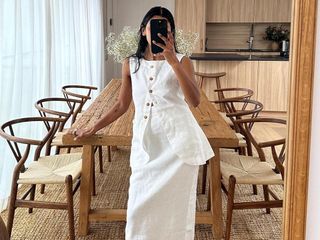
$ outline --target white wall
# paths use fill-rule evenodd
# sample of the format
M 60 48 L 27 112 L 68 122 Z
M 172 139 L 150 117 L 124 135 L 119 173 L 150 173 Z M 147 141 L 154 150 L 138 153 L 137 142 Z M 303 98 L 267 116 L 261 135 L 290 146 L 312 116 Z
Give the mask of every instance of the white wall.
M 317 20 L 316 52 L 315 67 L 314 79 L 313 100 L 313 110 L 312 123 L 311 144 L 310 157 L 309 176 L 308 201 L 306 240 L 320 240 L 320 156 L 319 152 L 320 142 L 320 17 Z M 320 8 L 318 4 L 317 16 L 320 16 Z

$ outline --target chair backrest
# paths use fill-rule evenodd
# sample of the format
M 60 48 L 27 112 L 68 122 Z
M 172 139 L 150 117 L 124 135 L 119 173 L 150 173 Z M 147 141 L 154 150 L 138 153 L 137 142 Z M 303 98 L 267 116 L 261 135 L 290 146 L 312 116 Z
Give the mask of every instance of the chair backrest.
M 66 99 L 77 99 L 82 101 L 82 105 L 78 112 L 77 113 L 81 112 L 83 106 L 91 97 L 92 90 L 97 90 L 97 87 L 92 86 L 80 85 L 66 85 L 61 88 L 63 94 Z M 76 119 L 76 115 L 73 115 L 72 118 L 72 122 L 73 124 Z M 71 105 L 68 106 L 71 108 Z
M 246 88 L 223 88 L 214 90 L 218 95 L 218 101 L 215 101 L 213 102 L 220 105 L 220 111 L 227 112 L 227 109 L 225 109 L 225 104 L 223 104 L 227 101 L 238 100 L 248 100 L 252 97 L 254 93 L 253 90 Z
M 36 110 L 37 109 L 38 110 L 41 117 L 56 117 L 60 118 L 64 120 L 65 121 L 60 124 L 58 131 L 62 131 L 65 126 L 66 122 L 70 119 L 71 116 L 77 115 L 80 110 L 81 110 L 83 103 L 82 101 L 77 99 L 55 98 L 44 98 L 39 100 L 35 103 Z M 46 122 L 45 123 L 47 130 L 49 130 L 50 126 L 50 124 Z M 59 110 L 56 110 L 56 108 L 59 108 Z M 57 107 L 53 106 L 58 105 Z
M 14 170 L 14 177 L 18 177 L 19 173 L 25 171 L 25 167 L 24 165 L 30 153 L 31 145 L 36 147 L 33 160 L 37 161 L 40 156 L 43 146 L 45 146 L 48 141 L 52 140 L 53 136 L 57 131 L 60 124 L 65 120 L 59 118 L 33 117 L 26 117 L 28 118 L 23 118 L 11 120 L 1 125 L 0 130 L 0 136 L 4 138 L 8 143 L 11 150 L 17 162 L 17 164 Z M 34 125 L 31 124 L 41 124 L 46 123 L 50 124 L 49 130 L 45 133 L 43 138 L 39 139 L 34 139 L 23 137 L 16 136 L 15 131 L 20 127 L 26 128 L 27 127 L 32 128 Z M 48 151 L 46 148 L 46 156 Z
M 235 100 L 250 99 L 253 94 L 254 94 L 253 90 L 252 90 L 248 88 L 223 88 L 219 89 L 215 89 L 214 91 L 221 95 L 220 96 L 219 101 L 226 100 Z
M 247 118 L 253 119 L 258 117 L 259 113 L 261 112 L 263 108 L 263 104 L 260 102 L 255 100 L 247 99 L 226 99 L 222 101 L 220 101 L 224 106 L 225 111 L 226 109 L 226 116 L 230 119 L 233 124 L 233 128 L 237 133 L 241 133 L 245 138 L 246 143 L 247 147 L 248 155 L 252 156 L 252 149 L 251 145 L 250 140 L 241 129 L 238 124 L 236 120 Z M 248 124 L 249 128 L 251 129 L 253 125 L 253 122 Z
M 236 128 L 237 126 L 237 122 L 236 124 L 235 120 L 242 119 L 243 117 L 248 118 L 256 118 L 263 109 L 263 104 L 260 102 L 255 100 L 247 99 L 226 99 L 222 101 L 220 101 L 224 104 L 226 111 L 226 116 L 230 118 L 230 119 L 233 123 Z M 252 126 L 253 123 L 249 125 Z
M 273 118 L 255 118 L 251 119 L 240 119 L 235 121 L 241 129 L 241 131 L 245 133 L 246 137 L 248 137 L 255 148 L 258 154 L 261 161 L 266 161 L 266 157 L 265 154 L 264 149 L 270 148 L 272 156 L 272 158 L 275 162 L 276 168 L 281 174 L 284 179 L 284 169 L 285 153 L 286 143 L 285 136 L 281 136 L 281 134 L 277 134 L 276 139 L 272 138 L 271 140 L 271 134 L 267 135 L 267 139 L 259 139 L 257 132 L 253 131 L 253 124 L 255 128 L 257 124 L 261 124 L 260 129 L 264 127 L 264 130 L 269 132 L 270 129 L 272 128 L 277 129 L 286 125 L 286 120 Z M 270 128 L 268 131 L 265 128 Z M 274 131 L 277 132 L 278 130 Z

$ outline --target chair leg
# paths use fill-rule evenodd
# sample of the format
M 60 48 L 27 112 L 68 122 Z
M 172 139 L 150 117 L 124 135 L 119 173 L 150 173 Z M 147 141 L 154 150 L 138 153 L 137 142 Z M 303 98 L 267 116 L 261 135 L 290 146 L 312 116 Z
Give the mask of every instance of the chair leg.
M 60 153 L 61 148 L 58 146 L 56 146 L 56 148 L 55 155 L 61 154 Z
M 227 196 L 228 192 L 228 191 L 223 183 L 221 181 L 221 187 L 223 191 Z
M 234 176 L 230 176 L 229 179 L 228 199 L 227 206 L 227 220 L 226 225 L 225 240 L 229 240 L 231 235 L 231 231 L 232 217 L 234 202 L 234 196 L 236 180 Z
M 246 155 L 246 148 L 242 147 L 237 148 L 240 149 L 238 151 L 240 155 Z
M 258 194 L 257 189 L 257 185 L 252 185 L 253 189 L 253 194 L 256 195 Z
M 207 161 L 203 166 L 202 182 L 202 194 L 205 194 L 206 188 L 207 173 L 207 169 L 208 163 Z
M 207 205 L 207 211 L 210 211 L 211 209 L 211 199 L 210 186 L 208 190 Z
M 9 205 L 8 212 L 7 227 L 9 238 L 11 238 L 12 229 L 13 225 L 14 216 L 16 207 L 15 206 L 16 199 L 17 195 L 18 186 L 15 182 L 14 184 L 13 182 L 11 192 Z
M 0 239 L 3 240 L 9 240 L 8 232 L 7 231 L 6 226 L 1 217 L 0 215 Z
M 36 185 L 34 184 L 33 183 L 32 188 L 30 194 L 30 201 L 33 201 L 35 199 L 35 195 Z M 33 212 L 33 208 L 29 208 L 29 214 Z
M 41 194 L 44 194 L 45 190 L 45 184 L 41 184 L 40 191 Z
M 111 146 L 108 146 L 108 162 L 111 162 Z
M 268 185 L 263 185 L 263 189 L 265 201 L 269 202 L 270 200 L 269 196 Z M 270 214 L 270 208 L 266 208 L 266 213 L 269 214 Z
M 98 152 L 99 156 L 99 163 L 100 173 L 103 173 L 103 155 L 102 146 L 98 146 L 98 148 L 99 154 Z
M 73 176 L 69 175 L 66 177 L 65 184 L 66 182 L 67 202 L 68 217 L 69 229 L 69 234 L 70 240 L 75 240 L 75 234 L 74 221 L 74 217 L 73 200 L 73 196 L 72 181 L 72 177 Z
M 96 196 L 96 190 L 95 175 L 95 160 L 93 157 L 92 171 L 92 175 L 91 173 L 92 177 L 92 196 Z
M 203 85 L 204 79 L 204 77 L 200 77 L 200 82 L 199 87 L 201 90 Z

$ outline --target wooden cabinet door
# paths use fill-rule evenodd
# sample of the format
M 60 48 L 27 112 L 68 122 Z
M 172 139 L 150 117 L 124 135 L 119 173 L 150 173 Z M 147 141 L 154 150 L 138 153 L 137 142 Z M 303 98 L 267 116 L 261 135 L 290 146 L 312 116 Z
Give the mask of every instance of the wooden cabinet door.
M 254 9 L 254 22 L 290 22 L 291 18 L 291 6 L 292 0 L 255 0 Z
M 230 0 L 207 0 L 207 5 L 206 9 L 207 17 L 207 22 L 229 22 L 230 12 Z
M 194 51 L 195 53 L 204 52 L 205 31 L 206 19 L 205 12 L 206 0 L 175 0 L 175 19 L 176 27 L 188 32 L 188 31 L 195 32 L 199 33 L 199 40 L 196 46 Z
M 229 22 L 253 22 L 254 18 L 254 0 L 230 0 L 230 13 Z M 264 1 L 268 1 L 270 0 L 266 0 Z
M 288 106 L 289 78 L 289 61 L 259 61 L 257 83 L 258 81 L 258 91 L 257 100 L 263 103 L 264 107 L 264 111 L 288 111 Z
M 223 88 L 232 88 L 237 87 L 253 89 L 254 93 L 253 99 L 257 99 L 257 90 L 258 86 L 257 77 L 258 65 L 258 61 L 193 61 L 194 65 L 195 71 L 206 73 L 211 73 L 226 72 L 226 76 L 220 78 L 221 86 Z M 203 88 L 209 100 L 213 101 L 218 100 L 217 93 L 213 91 L 217 88 L 215 79 L 206 79 L 204 81 Z M 230 93 L 226 93 L 226 97 L 235 97 L 239 95 L 239 93 L 234 94 Z
M 276 13 L 281 10 L 279 10 L 277 5 L 279 0 L 255 0 L 254 9 L 254 22 L 270 22 L 274 21 L 274 20 L 278 14 Z
M 254 0 L 207 0 L 207 22 L 253 22 L 254 16 Z
M 279 0 L 278 17 L 278 21 L 281 22 L 291 22 L 292 6 L 292 1 L 294 0 Z
M 292 0 L 207 0 L 207 10 L 206 8 L 207 19 L 206 17 L 207 22 L 291 22 L 291 16 Z

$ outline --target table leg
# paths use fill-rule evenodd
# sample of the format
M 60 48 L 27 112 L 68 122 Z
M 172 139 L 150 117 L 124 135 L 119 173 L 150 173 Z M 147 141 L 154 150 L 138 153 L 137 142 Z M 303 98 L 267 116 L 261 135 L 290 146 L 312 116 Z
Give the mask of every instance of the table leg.
M 89 215 L 91 198 L 92 178 L 92 163 L 94 159 L 93 158 L 93 146 L 89 145 L 84 145 L 83 147 L 82 160 L 82 172 L 81 177 L 80 192 L 80 196 L 79 219 L 79 226 L 78 233 L 80 236 L 84 236 L 88 234 L 89 222 Z
M 221 187 L 221 183 L 220 162 L 220 155 L 219 148 L 214 148 L 215 157 L 209 161 L 210 177 L 210 183 L 211 205 L 211 211 L 213 219 L 212 231 L 215 238 L 216 239 L 222 239 L 223 237 L 223 231 L 222 212 L 222 208 Z

